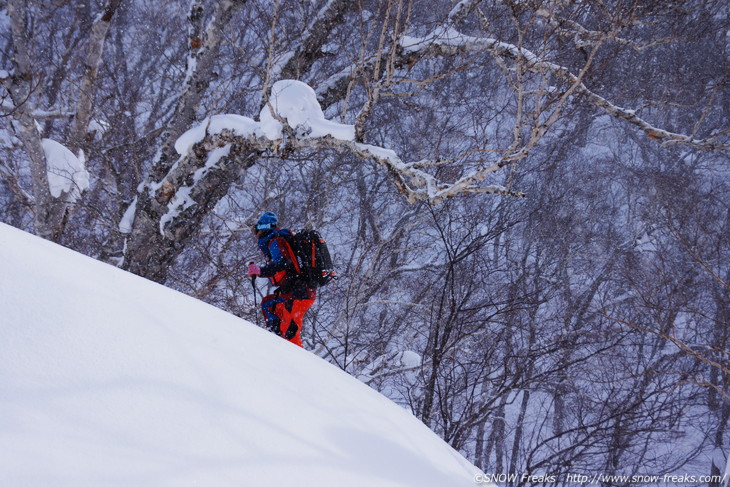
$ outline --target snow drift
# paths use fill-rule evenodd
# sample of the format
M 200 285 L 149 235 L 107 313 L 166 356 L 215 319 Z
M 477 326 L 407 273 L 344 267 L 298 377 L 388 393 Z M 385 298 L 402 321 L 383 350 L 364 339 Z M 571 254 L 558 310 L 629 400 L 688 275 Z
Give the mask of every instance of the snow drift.
M 179 486 L 268 486 L 290 485 L 318 487 L 395 486 L 444 487 L 473 486 L 478 470 L 405 410 L 319 358 L 229 314 L 181 294 L 0 223 L 0 480 L 7 486 Z

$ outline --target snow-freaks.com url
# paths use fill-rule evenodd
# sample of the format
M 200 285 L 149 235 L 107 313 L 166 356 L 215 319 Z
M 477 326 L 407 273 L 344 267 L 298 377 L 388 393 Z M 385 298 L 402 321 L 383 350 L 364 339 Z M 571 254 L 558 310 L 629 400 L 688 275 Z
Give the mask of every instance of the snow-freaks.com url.
M 593 475 L 581 474 L 567 474 L 559 478 L 555 475 L 544 475 L 518 474 L 475 474 L 475 483 L 480 484 L 492 483 L 503 484 L 522 483 L 526 482 L 534 484 L 544 483 L 549 484 L 565 481 L 570 484 L 612 484 L 616 483 L 627 484 L 683 484 L 706 483 L 721 483 L 725 480 L 722 476 L 702 475 L 674 475 L 670 474 L 660 475 L 610 475 L 599 473 Z

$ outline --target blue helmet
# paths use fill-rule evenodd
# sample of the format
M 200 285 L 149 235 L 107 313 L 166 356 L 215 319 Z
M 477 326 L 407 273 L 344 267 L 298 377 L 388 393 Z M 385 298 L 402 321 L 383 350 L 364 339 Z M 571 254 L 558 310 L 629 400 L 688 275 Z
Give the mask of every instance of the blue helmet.
M 272 229 L 276 227 L 278 222 L 278 218 L 276 214 L 272 212 L 265 212 L 259 219 L 256 224 L 256 230 L 263 230 Z

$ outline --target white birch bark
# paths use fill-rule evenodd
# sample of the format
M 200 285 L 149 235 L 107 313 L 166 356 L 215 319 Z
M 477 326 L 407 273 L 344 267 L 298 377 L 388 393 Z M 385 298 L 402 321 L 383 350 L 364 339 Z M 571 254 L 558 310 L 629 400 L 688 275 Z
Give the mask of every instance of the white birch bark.
M 161 137 L 163 144 L 154 161 L 150 181 L 159 181 L 167 172 L 176 158 L 173 146 L 178 137 L 196 121 L 196 113 L 202 99 L 210 84 L 223 31 L 229 22 L 235 11 L 245 4 L 247 0 L 218 0 L 212 18 L 206 25 L 204 21 L 204 0 L 192 0 L 188 16 L 189 24 L 188 42 L 189 46 L 186 73 L 176 104 L 175 112 Z
M 204 21 L 204 0 L 192 0 L 188 16 L 189 25 L 187 70 L 176 104 L 174 113 L 161 137 L 162 142 L 154 159 L 150 173 L 139 189 L 134 207 L 134 215 L 128 213 L 127 224 L 130 228 L 125 245 L 125 251 L 122 267 L 135 273 L 157 281 L 164 281 L 169 267 L 174 259 L 182 249 L 179 240 L 189 239 L 199 224 L 203 214 L 186 223 L 185 230 L 179 229 L 174 234 L 162 235 L 159 230 L 162 217 L 169 211 L 168 203 L 184 183 L 186 176 L 195 173 L 199 161 L 194 159 L 184 160 L 176 164 L 178 157 L 173 146 L 178 137 L 193 124 L 201 101 L 210 84 L 223 32 L 235 12 L 245 4 L 246 0 L 219 0 L 215 5 L 215 10 L 207 25 Z M 170 174 L 173 167 L 177 168 L 175 174 Z
M 65 111 L 57 113 L 37 109 L 34 103 L 34 92 L 39 89 L 40 80 L 33 70 L 26 24 L 26 5 L 21 0 L 10 0 L 7 5 L 8 15 L 11 20 L 11 25 L 15 66 L 13 74 L 2 81 L 12 101 L 11 114 L 15 131 L 29 160 L 32 178 L 33 194 L 32 205 L 34 212 L 34 227 L 36 234 L 44 238 L 56 241 L 60 239 L 73 204 L 69 197 L 74 189 L 54 197 L 49 184 L 48 165 L 42 144 L 42 137 L 36 120 L 51 117 L 68 115 Z M 78 149 L 90 122 L 97 73 L 110 20 L 122 0 L 110 0 L 103 13 L 99 15 L 91 31 L 86 64 L 86 72 L 82 82 L 76 108 L 74 124 L 71 131 L 72 145 Z
M 75 115 L 69 138 L 69 147 L 78 157 L 79 151 L 85 144 L 92 115 L 97 83 L 98 71 L 101 64 L 104 47 L 112 19 L 123 0 L 109 0 L 102 13 L 98 14 L 91 29 L 84 68 L 84 72 L 76 105 Z
M 270 77 L 274 81 L 281 79 L 300 79 L 302 73 L 308 72 L 312 64 L 322 56 L 322 48 L 327 41 L 329 33 L 338 25 L 343 22 L 345 13 L 357 6 L 357 2 L 345 0 L 329 0 L 316 17 L 309 25 L 295 48 L 288 54 L 287 59 L 274 66 Z
M 29 160 L 33 192 L 34 222 L 35 233 L 44 238 L 54 240 L 58 239 L 59 227 L 65 213 L 65 205 L 54 200 L 51 194 L 48 179 L 45 156 L 41 143 L 41 136 L 37 128 L 33 113 L 33 93 L 39 83 L 34 74 L 30 57 L 25 18 L 25 4 L 19 0 L 8 0 L 7 11 L 11 21 L 11 32 L 13 43 L 15 67 L 11 76 L 3 80 L 3 85 L 8 92 L 13 104 L 12 113 L 14 130 L 24 149 Z
M 590 90 L 584 82 L 596 51 L 611 37 L 608 33 L 590 44 L 591 51 L 584 66 L 575 73 L 566 67 L 546 60 L 522 45 L 503 42 L 495 38 L 463 35 L 455 28 L 478 8 L 478 2 L 470 0 L 459 1 L 445 19 L 431 34 L 420 38 L 394 34 L 389 46 L 342 71 L 320 86 L 319 99 L 325 107 L 347 98 L 349 86 L 357 79 L 383 80 L 386 74 L 390 83 L 407 83 L 404 73 L 415 64 L 436 58 L 468 55 L 482 63 L 484 56 L 472 56 L 482 53 L 495 59 L 505 70 L 519 73 L 513 85 L 520 107 L 531 94 L 525 74 L 534 73 L 539 96 L 547 97 L 552 83 L 560 84 L 562 92 L 551 95 L 549 102 L 541 101 L 530 114 L 527 107 L 516 114 L 513 140 L 491 150 L 491 156 L 481 160 L 466 159 L 468 155 L 457 155 L 452 158 L 406 162 L 406 158 L 386 148 L 363 143 L 366 137 L 364 122 L 377 99 L 377 95 L 365 106 L 356 126 L 356 139 L 342 140 L 330 136 L 317 138 L 297 137 L 297 127 L 285 127 L 286 142 L 219 134 L 209 135 L 194 148 L 195 154 L 178 158 L 173 149 L 174 141 L 193 121 L 201 98 L 207 88 L 220 35 L 235 6 L 231 0 L 219 1 L 202 41 L 195 43 L 203 24 L 193 22 L 201 3 L 196 0 L 191 5 L 191 44 L 187 77 L 173 119 L 169 125 L 151 172 L 138 195 L 135 221 L 127 242 L 127 256 L 124 266 L 133 271 L 160 280 L 165 278 L 165 269 L 178 253 L 173 247 L 182 248 L 205 214 L 199 210 L 212 207 L 216 199 L 200 195 L 184 216 L 177 213 L 172 202 L 180 190 L 198 194 L 207 183 L 205 177 L 196 183 L 199 187 L 186 186 L 186 182 L 205 164 L 207 152 L 230 144 L 233 148 L 220 166 L 239 164 L 241 172 L 262 152 L 271 151 L 285 157 L 289 153 L 323 150 L 346 152 L 381 166 L 409 202 L 426 201 L 437 203 L 457 195 L 479 193 L 524 196 L 518 191 L 486 180 L 528 156 L 577 96 L 615 117 L 636 126 L 653 139 L 665 144 L 685 144 L 704 149 L 722 148 L 719 138 L 700 139 L 663 130 L 648 123 L 631 110 L 620 107 Z M 290 53 L 277 63 L 269 59 L 269 79 L 273 81 L 284 72 L 300 78 L 311 65 L 328 36 L 350 6 L 346 2 L 328 1 L 312 23 L 312 27 L 321 27 L 322 31 L 312 28 Z M 443 181 L 436 176 L 438 166 L 461 164 L 465 169 L 457 180 Z M 233 181 L 225 180 L 220 191 L 227 189 Z
M 638 116 L 634 110 L 621 107 L 589 89 L 583 82 L 581 74 L 576 74 L 566 67 L 547 61 L 541 60 L 538 55 L 526 48 L 492 38 L 483 38 L 464 35 L 449 26 L 435 30 L 432 35 L 420 39 L 408 38 L 408 45 L 404 45 L 403 64 L 408 65 L 428 58 L 442 56 L 454 56 L 460 54 L 486 52 L 497 58 L 519 63 L 527 71 L 543 75 L 548 74 L 569 83 L 575 95 L 582 95 L 588 102 L 612 116 L 636 126 L 650 138 L 666 145 L 685 144 L 701 149 L 712 150 L 727 149 L 728 145 L 720 141 L 720 135 L 699 139 L 689 135 L 671 132 L 655 126 Z M 602 39 L 597 39 L 592 42 L 594 49 L 602 43 L 613 36 L 605 33 Z

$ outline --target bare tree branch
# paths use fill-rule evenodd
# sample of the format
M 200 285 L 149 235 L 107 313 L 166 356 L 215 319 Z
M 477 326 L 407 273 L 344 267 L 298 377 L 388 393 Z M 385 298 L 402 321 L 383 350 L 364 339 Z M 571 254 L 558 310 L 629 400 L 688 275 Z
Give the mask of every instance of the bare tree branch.
M 271 75 L 272 80 L 287 79 L 300 79 L 302 74 L 310 69 L 312 64 L 323 56 L 322 48 L 327 41 L 329 33 L 337 26 L 343 22 L 345 14 L 356 6 L 357 2 L 349 0 L 328 0 L 304 31 L 296 46 L 288 52 L 283 60 L 273 67 Z
M 581 95 L 592 104 L 614 117 L 625 121 L 639 128 L 651 139 L 666 145 L 685 144 L 705 150 L 720 150 L 728 148 L 730 144 L 722 142 L 720 138 L 725 132 L 703 139 L 697 139 L 692 136 L 672 132 L 656 127 L 638 116 L 634 110 L 623 108 L 590 90 L 582 81 L 581 76 L 574 74 L 567 68 L 551 62 L 540 60 L 540 57 L 530 50 L 492 38 L 483 38 L 464 35 L 450 27 L 444 27 L 435 31 L 429 36 L 422 38 L 409 38 L 400 46 L 404 49 L 402 57 L 404 64 L 412 64 L 422 59 L 443 56 L 451 56 L 470 53 L 487 52 L 496 57 L 517 62 L 525 69 L 533 73 L 542 74 L 548 73 L 568 83 L 576 94 Z M 604 33 L 604 41 L 612 36 Z
M 704 363 L 720 372 L 725 377 L 730 376 L 730 369 L 722 364 L 705 356 L 693 347 L 689 345 L 677 337 L 664 332 L 654 330 L 604 313 L 600 313 L 602 316 L 615 322 L 633 328 L 642 332 L 654 335 L 667 341 L 673 344 L 684 354 L 692 357 Z M 709 387 L 714 389 L 724 397 L 730 400 L 730 391 L 723 390 L 722 388 L 705 380 L 694 377 L 692 382 L 703 387 Z M 723 353 L 728 353 L 724 350 Z

